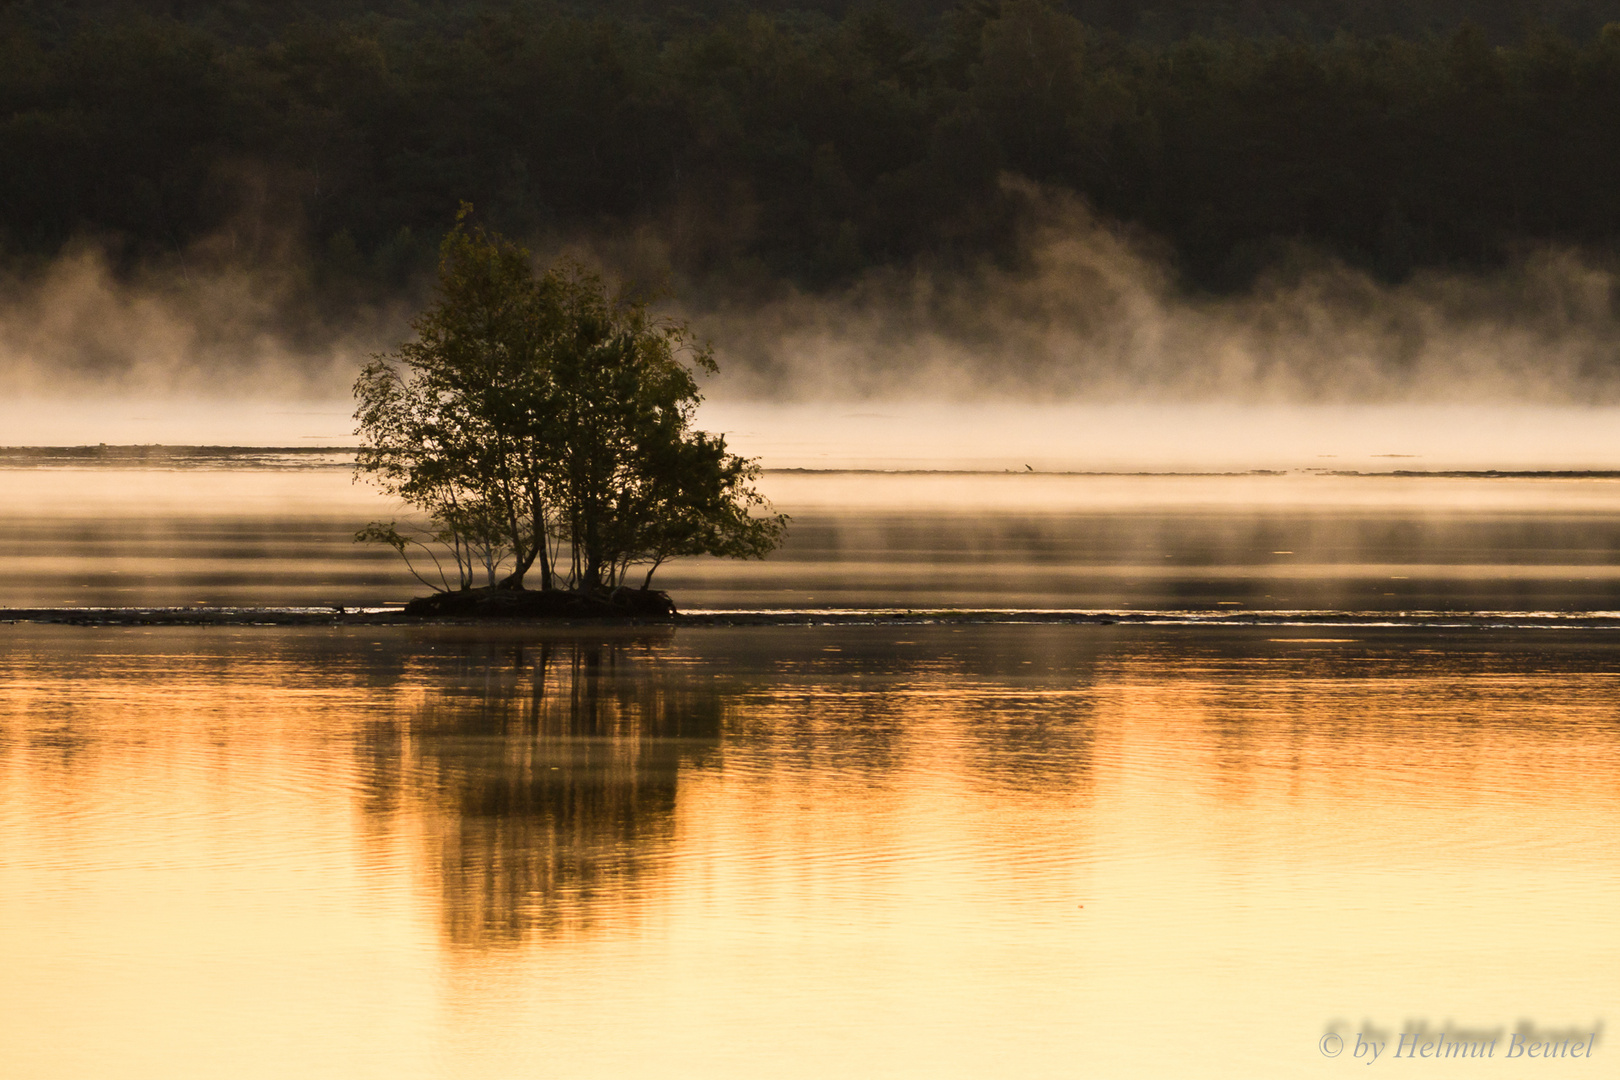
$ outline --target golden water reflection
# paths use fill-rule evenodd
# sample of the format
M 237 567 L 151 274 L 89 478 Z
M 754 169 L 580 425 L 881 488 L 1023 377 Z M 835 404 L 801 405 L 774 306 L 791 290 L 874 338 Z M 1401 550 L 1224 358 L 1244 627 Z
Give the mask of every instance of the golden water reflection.
M 543 641 L 531 645 L 517 641 L 457 653 L 431 675 L 450 684 L 373 736 L 370 805 L 416 816 L 430 841 L 425 863 L 439 888 L 445 937 L 457 948 L 499 947 L 545 937 L 571 937 L 597 928 L 604 907 L 621 931 L 643 901 L 648 879 L 667 858 L 673 838 L 678 776 L 683 766 L 701 765 L 719 743 L 722 700 L 707 687 L 671 679 L 655 642 Z
M 1599 1026 L 1620 1000 L 1620 675 L 1611 638 L 1586 632 L 1001 626 L 707 628 L 583 637 L 523 630 L 0 628 L 0 1037 L 17 1076 L 287 1076 L 948 1076 L 1326 1076 L 1356 1063 L 1323 1057 L 1318 1042 L 1329 1025 Z M 1602 1038 L 1591 1061 L 1559 1061 L 1561 1075 L 1607 1075 Z

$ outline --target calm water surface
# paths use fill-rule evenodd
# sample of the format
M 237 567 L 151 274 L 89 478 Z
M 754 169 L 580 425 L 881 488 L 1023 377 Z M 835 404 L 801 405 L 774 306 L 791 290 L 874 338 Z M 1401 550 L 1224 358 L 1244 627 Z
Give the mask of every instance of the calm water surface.
M 662 569 L 654 583 L 672 591 L 683 608 L 1071 608 L 1101 610 L 1620 611 L 1620 478 L 1604 476 L 1517 478 L 1233 474 L 1177 476 L 772 472 L 761 487 L 793 520 L 786 545 L 766 561 L 684 560 Z M 354 482 L 342 457 L 273 459 L 242 452 L 181 467 L 23 466 L 0 456 L 0 594 L 6 606 L 264 605 L 372 605 L 402 601 L 425 591 L 386 547 L 354 545 L 354 531 L 371 519 L 409 521 L 409 510 Z
M 709 628 L 603 635 L 410 629 L 102 629 L 0 625 L 0 1038 L 7 1077 L 1291 1077 L 1353 1074 L 1364 1062 L 1320 1050 L 1328 1030 L 1398 1033 L 1409 1022 L 1506 1030 L 1521 1024 L 1600 1033 L 1591 1059 L 1535 1063 L 1536 1075 L 1614 1076 L 1602 1023 L 1620 1013 L 1620 673 L 1613 638 L 1582 632 L 1211 629 L 1100 626 Z M 1514 1071 L 1521 1061 L 1413 1065 L 1445 1076 Z

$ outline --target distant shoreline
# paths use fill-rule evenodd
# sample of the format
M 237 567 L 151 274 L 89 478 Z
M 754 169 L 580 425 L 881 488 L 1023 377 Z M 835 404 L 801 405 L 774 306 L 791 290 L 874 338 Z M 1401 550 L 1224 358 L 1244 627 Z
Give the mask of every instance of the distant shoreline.
M 123 445 L 101 444 L 69 446 L 0 446 L 0 468 L 100 465 L 114 467 L 133 465 L 268 467 L 307 469 L 350 469 L 359 447 L 253 446 L 135 444 Z M 1096 470 L 869 468 L 827 468 L 786 467 L 763 469 L 769 474 L 885 476 L 1199 477 L 1203 478 L 1287 476 L 1514 479 L 1620 479 L 1620 469 L 1560 469 L 1538 470 L 1470 469 L 1361 471 L 1319 468 L 1224 470 Z
M 428 618 L 407 616 L 400 608 L 134 607 L 126 608 L 0 608 L 0 623 L 97 627 L 388 626 L 498 628 L 753 627 L 944 625 L 1001 625 L 1144 626 L 1196 628 L 1287 627 L 1323 627 L 1415 629 L 1570 629 L 1620 631 L 1620 612 L 1419 612 L 1255 611 L 1251 612 L 970 609 L 907 610 L 877 609 L 700 610 L 663 618 L 632 617 L 601 619 Z

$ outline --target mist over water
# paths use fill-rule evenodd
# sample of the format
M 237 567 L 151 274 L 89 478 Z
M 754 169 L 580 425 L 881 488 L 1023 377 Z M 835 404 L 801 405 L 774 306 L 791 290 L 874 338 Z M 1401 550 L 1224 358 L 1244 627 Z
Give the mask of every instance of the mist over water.
M 1332 483 L 1332 473 L 1620 470 L 1615 274 L 1571 252 L 1536 251 L 1502 272 L 1466 277 L 1432 273 L 1389 286 L 1303 253 L 1241 296 L 1189 296 L 1149 240 L 1096 217 L 1072 199 L 1025 186 L 1026 213 L 1016 250 L 1005 262 L 964 269 L 919 266 L 872 274 L 843 291 L 815 297 L 764 281 L 751 303 L 694 285 L 684 312 L 715 344 L 723 372 L 707 384 L 698 423 L 768 469 L 765 489 L 797 522 L 787 548 L 762 566 L 691 562 L 666 572 L 694 606 L 943 605 L 1129 608 L 1214 605 L 1607 609 L 1612 588 L 1597 568 L 1615 515 L 1611 482 L 1585 479 L 1574 509 L 1528 541 L 1507 523 L 1552 513 L 1549 488 Z M 361 358 L 407 334 L 406 307 L 370 306 L 345 324 L 316 302 L 293 240 L 271 238 L 237 261 L 223 239 L 170 265 L 115 274 L 105 255 L 86 247 L 0 289 L 0 360 L 11 392 L 0 399 L 0 446 L 147 444 L 342 448 L 356 443 L 349 386 Z M 347 603 L 403 598 L 413 586 L 400 569 L 353 555 L 348 538 L 368 519 L 410 516 L 337 471 L 292 479 L 244 460 L 204 467 L 156 461 L 55 464 L 51 480 L 0 468 L 29 563 L 11 559 L 10 587 L 43 603 L 246 602 Z M 1194 487 L 1165 504 L 1161 487 L 1099 483 L 1046 489 L 1004 474 L 1246 473 L 1296 472 L 1305 483 Z M 944 490 L 915 476 L 796 483 L 786 470 L 965 471 L 1005 477 Z M 654 241 L 639 249 L 600 247 L 605 265 L 673 274 Z M 1216 571 L 1194 580 L 1138 556 L 1198 563 L 1204 536 Z M 1369 587 L 1419 564 L 1429 586 Z M 175 544 L 200 563 L 177 574 L 159 564 Z M 1481 571 L 1434 570 L 1452 565 L 1510 567 L 1476 588 Z M 1284 570 L 1268 551 L 1313 551 Z M 83 575 L 111 556 L 124 561 L 118 574 Z
M 892 402 L 784 404 L 719 400 L 704 405 L 700 419 L 725 433 L 739 452 L 758 457 L 770 468 L 908 469 L 1081 472 L 1299 470 L 1371 472 L 1465 470 L 1602 470 L 1620 467 L 1620 409 L 1610 407 L 1399 405 L 988 402 L 982 403 Z
M 1262 469 L 1369 472 L 1471 470 L 1607 470 L 1620 468 L 1620 407 L 1396 404 L 1390 405 L 877 401 L 770 402 L 717 396 L 703 403 L 697 417 L 700 428 L 725 433 L 731 449 L 772 469 L 963 470 L 1002 472 L 1220 472 Z M 314 447 L 353 447 L 356 443 L 351 402 L 344 398 L 289 400 L 270 397 L 0 398 L 0 446 L 168 445 Z
M 1166 428 L 1191 432 L 1219 467 L 1266 467 L 1222 454 L 1236 433 L 1275 427 L 1279 446 L 1320 427 L 1367 428 L 1371 445 L 1364 451 L 1326 446 L 1317 453 L 1404 453 L 1400 428 L 1423 435 L 1430 421 L 1403 419 L 1402 408 L 1482 409 L 1478 419 L 1449 411 L 1440 428 L 1488 425 L 1508 433 L 1507 453 L 1531 468 L 1511 441 L 1517 410 L 1620 406 L 1620 280 L 1612 266 L 1571 250 L 1535 249 L 1500 271 L 1470 275 L 1424 272 L 1401 284 L 1384 284 L 1302 249 L 1286 255 L 1241 295 L 1189 294 L 1152 239 L 1095 216 L 1073 197 L 1012 184 L 1024 204 L 1021 226 L 1006 259 L 964 267 L 916 265 L 871 272 L 848 286 L 813 295 L 765 275 L 746 290 L 684 276 L 656 228 L 636 245 L 580 239 L 567 248 L 626 280 L 672 284 L 671 310 L 713 343 L 723 371 L 705 389 L 723 423 L 745 406 L 801 407 L 835 444 L 854 434 L 836 423 L 851 412 L 892 413 L 897 406 L 1121 410 L 1127 421 L 1103 426 L 1112 444 L 1164 414 Z M 0 279 L 0 369 L 9 393 L 0 405 L 0 445 L 130 441 L 331 444 L 350 438 L 348 387 L 367 355 L 396 348 L 430 291 L 422 281 L 386 301 L 343 300 L 313 277 L 296 237 L 261 225 L 254 244 L 224 233 L 162 265 L 119 270 L 94 244 L 74 247 L 41 269 Z M 1553 449 L 1547 466 L 1594 466 L 1589 448 Z M 1061 468 L 1138 467 L 1127 452 L 1119 465 L 1086 465 L 1065 449 Z M 1307 412 L 1293 423 L 1287 408 L 1341 406 L 1351 412 Z M 321 413 L 317 426 L 267 417 Z M 1072 428 L 1097 427 L 1098 419 L 1082 412 Z M 554 239 L 539 246 L 542 260 L 561 246 Z M 1531 428 L 1563 429 L 1529 414 Z M 1188 466 L 1186 446 L 1167 455 Z M 988 468 L 995 452 L 973 448 Z M 1221 409 L 1238 410 L 1223 431 Z
M 1099 402 L 1377 402 L 1585 404 L 1614 401 L 1620 382 L 1620 281 L 1613 269 L 1568 250 L 1540 249 L 1497 272 L 1466 276 L 1424 271 L 1403 284 L 1389 285 L 1299 248 L 1240 296 L 1212 297 L 1185 293 L 1151 239 L 1094 216 L 1074 197 L 1023 187 L 1027 210 L 1014 259 L 961 273 L 927 268 L 872 274 L 837 298 L 788 295 L 768 304 L 716 310 L 714 335 L 738 364 L 737 382 L 757 396 L 797 398 L 1080 400 Z
M 232 257 L 233 236 L 222 236 L 161 266 L 143 266 L 120 273 L 97 244 L 78 244 L 33 274 L 0 276 L 0 366 L 9 395 L 75 401 L 81 398 L 333 398 L 343 393 L 370 352 L 391 346 L 407 333 L 410 311 L 404 301 L 349 305 L 339 314 L 318 301 L 305 259 L 291 241 L 252 261 Z

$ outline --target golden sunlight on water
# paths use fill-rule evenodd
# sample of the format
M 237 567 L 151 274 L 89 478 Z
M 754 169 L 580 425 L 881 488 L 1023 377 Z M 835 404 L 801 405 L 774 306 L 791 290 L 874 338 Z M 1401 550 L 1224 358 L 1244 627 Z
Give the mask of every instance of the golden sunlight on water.
M 1591 1057 L 1547 1063 L 1561 1075 L 1609 1075 L 1602 1025 L 1620 1003 L 1620 688 L 1609 639 L 1580 632 L 997 626 L 687 629 L 602 635 L 438 629 L 99 629 L 0 625 L 0 1028 L 9 1076 L 35 1077 L 1030 1076 L 1328 1077 L 1361 1067 L 1352 1050 L 1324 1056 L 1328 1031 L 1397 1038 L 1408 1023 L 1500 1030 L 1499 1058 L 1519 1024 L 1599 1033 Z M 1471 1076 L 1484 1062 L 1428 1062 L 1425 1072 Z

